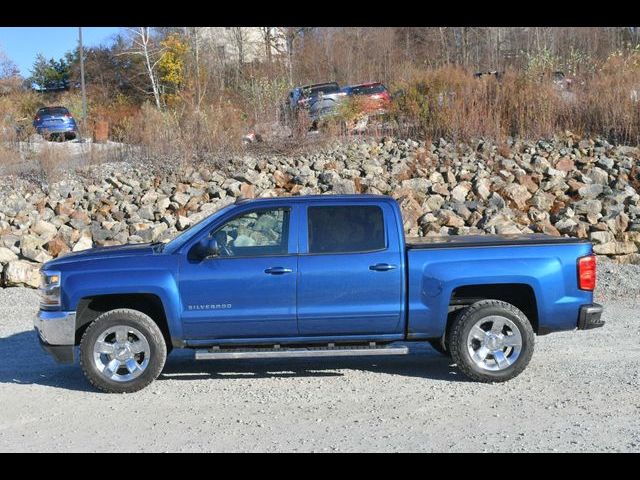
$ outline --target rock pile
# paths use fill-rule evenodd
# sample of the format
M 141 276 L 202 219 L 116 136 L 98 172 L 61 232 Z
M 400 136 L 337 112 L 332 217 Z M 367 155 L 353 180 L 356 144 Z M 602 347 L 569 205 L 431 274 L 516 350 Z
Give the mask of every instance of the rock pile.
M 460 145 L 441 140 L 431 143 L 389 138 L 336 144 L 321 151 L 291 157 L 247 155 L 221 170 L 206 165 L 160 168 L 156 166 L 115 163 L 80 170 L 51 185 L 8 176 L 0 180 L 0 258 L 3 285 L 37 285 L 39 264 L 66 253 L 98 246 L 165 240 L 238 197 L 297 195 L 320 193 L 370 193 L 391 195 L 399 201 L 404 215 L 406 233 L 411 236 L 535 232 L 592 239 L 596 253 L 611 256 L 621 262 L 640 263 L 640 189 L 639 148 L 611 145 L 603 140 L 583 139 L 567 134 L 554 139 L 535 142 L 513 141 L 498 145 L 483 141 Z

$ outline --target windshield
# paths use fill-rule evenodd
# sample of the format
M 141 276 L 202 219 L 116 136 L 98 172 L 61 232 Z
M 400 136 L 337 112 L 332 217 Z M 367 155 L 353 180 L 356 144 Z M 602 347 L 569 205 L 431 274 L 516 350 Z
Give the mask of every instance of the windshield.
M 229 204 L 202 219 L 183 231 L 165 245 L 163 250 L 169 253 L 173 253 L 180 248 L 193 237 L 199 234 L 202 230 L 206 228 L 208 224 L 216 218 L 224 214 L 236 206 L 233 204 Z

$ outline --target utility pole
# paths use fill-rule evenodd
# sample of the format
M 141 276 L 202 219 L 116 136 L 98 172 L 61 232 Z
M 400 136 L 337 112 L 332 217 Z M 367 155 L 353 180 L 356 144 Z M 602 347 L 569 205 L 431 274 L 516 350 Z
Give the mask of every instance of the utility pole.
M 82 27 L 79 27 L 79 43 L 80 65 L 81 80 L 82 100 L 82 124 L 84 129 L 86 122 L 87 111 L 86 92 L 85 87 L 84 64 L 83 44 L 82 39 Z

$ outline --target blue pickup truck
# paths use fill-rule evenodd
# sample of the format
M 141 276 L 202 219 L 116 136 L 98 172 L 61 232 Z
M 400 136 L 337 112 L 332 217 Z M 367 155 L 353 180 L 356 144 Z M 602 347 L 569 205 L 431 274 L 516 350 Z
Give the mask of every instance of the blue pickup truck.
M 428 342 L 442 354 L 451 356 L 459 369 L 473 380 L 485 382 L 507 381 L 522 372 L 532 357 L 535 334 L 603 326 L 601 306 L 592 302 L 597 268 L 589 241 L 540 235 L 431 237 L 405 240 L 400 208 L 393 198 L 374 195 L 328 195 L 238 200 L 189 228 L 169 242 L 96 248 L 66 255 L 42 266 L 41 306 L 34 323 L 43 348 L 61 362 L 73 362 L 79 345 L 80 364 L 90 383 L 106 392 L 134 392 L 151 383 L 161 372 L 172 348 L 194 349 L 196 359 L 225 359 L 407 354 L 409 342 Z

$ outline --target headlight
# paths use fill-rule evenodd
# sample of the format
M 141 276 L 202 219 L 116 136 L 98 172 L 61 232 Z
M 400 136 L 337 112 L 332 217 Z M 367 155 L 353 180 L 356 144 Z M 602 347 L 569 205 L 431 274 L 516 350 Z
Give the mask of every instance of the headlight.
M 40 295 L 40 308 L 43 310 L 54 310 L 61 307 L 61 292 L 60 290 L 61 276 L 60 272 L 53 272 L 50 271 L 46 272 L 41 272 L 41 283 L 39 291 Z

